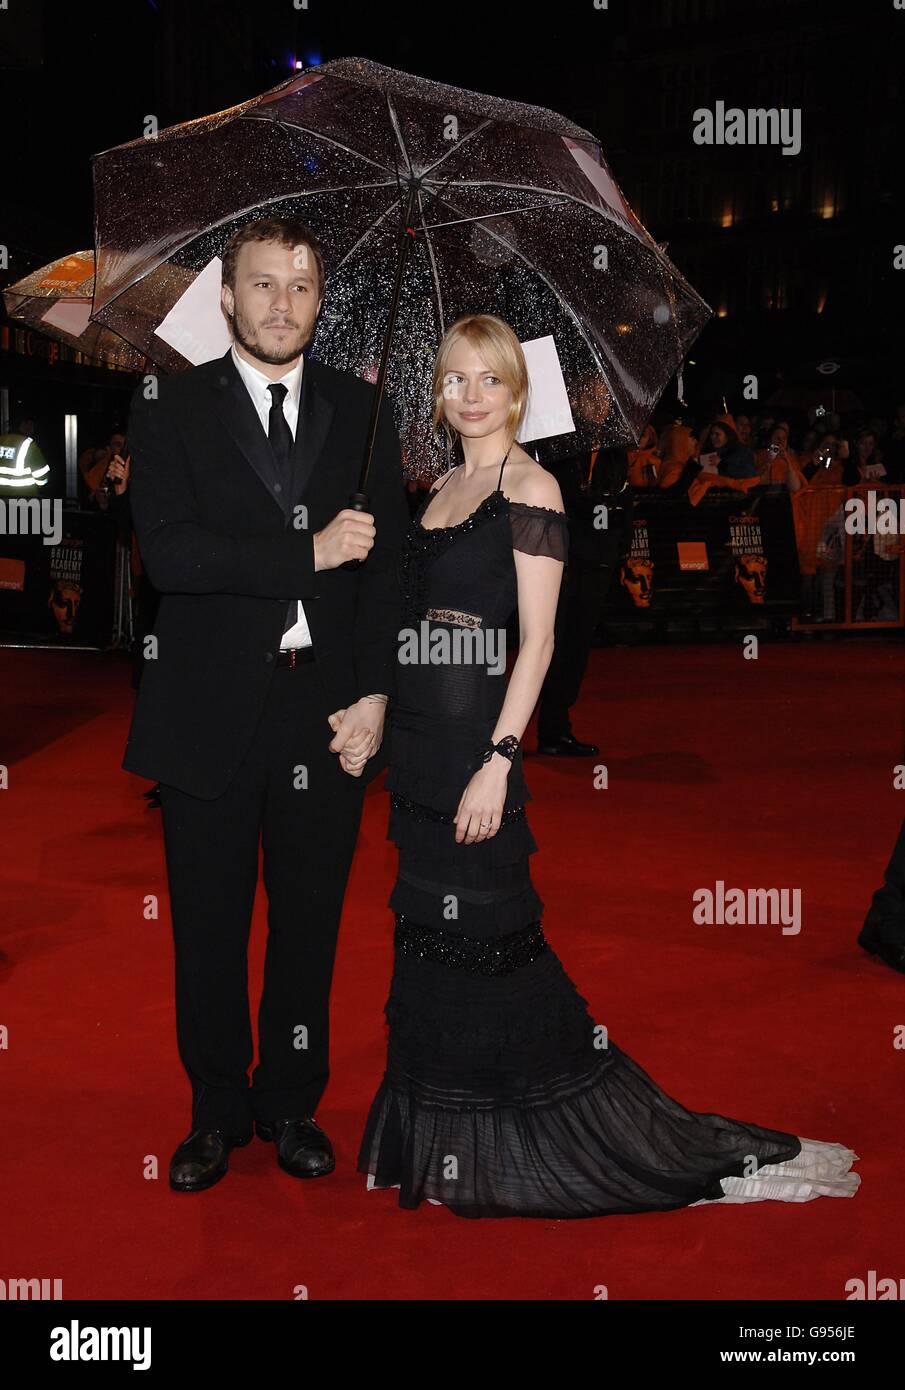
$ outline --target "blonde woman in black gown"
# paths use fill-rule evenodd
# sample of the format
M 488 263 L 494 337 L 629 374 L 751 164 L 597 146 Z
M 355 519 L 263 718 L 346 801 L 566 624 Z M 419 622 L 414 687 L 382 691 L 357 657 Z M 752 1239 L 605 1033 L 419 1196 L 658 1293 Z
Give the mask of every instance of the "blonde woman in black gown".
M 527 793 L 519 743 L 531 715 L 552 653 L 554 618 L 569 535 L 557 481 L 514 442 L 527 397 L 528 377 L 520 344 L 509 326 L 493 316 L 477 314 L 454 323 L 441 344 L 435 365 L 435 421 L 459 434 L 464 460 L 446 474 L 423 502 L 408 534 L 401 574 L 407 612 L 389 731 L 390 836 L 399 848 L 398 876 L 389 902 L 396 915 L 393 975 L 386 1007 L 389 1035 L 386 1069 L 368 1115 L 357 1164 L 371 1188 L 399 1188 L 399 1206 L 412 1209 L 425 1199 L 466 1217 L 523 1216 L 565 1218 L 672 1209 L 703 1203 L 852 1196 L 859 1183 L 849 1148 L 681 1107 L 596 1025 L 544 934 L 541 902 L 530 880 L 529 855 L 537 848 L 526 819 Z M 521 643 L 508 683 L 494 666 L 494 643 L 517 608 Z M 484 661 L 435 659 L 458 632 L 464 654 L 481 652 Z M 358 774 L 370 750 L 345 750 L 346 770 Z M 411 660 L 413 632 L 436 644 Z

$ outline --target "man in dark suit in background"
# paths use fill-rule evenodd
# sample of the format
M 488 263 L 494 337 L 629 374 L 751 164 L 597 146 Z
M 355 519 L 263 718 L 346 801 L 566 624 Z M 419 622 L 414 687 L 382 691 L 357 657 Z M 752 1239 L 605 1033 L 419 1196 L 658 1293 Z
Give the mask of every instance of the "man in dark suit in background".
M 402 484 L 399 441 L 384 406 L 369 479 L 370 512 L 358 514 L 345 505 L 357 483 L 375 388 L 302 354 L 312 335 L 324 292 L 324 260 L 311 230 L 297 219 L 261 218 L 242 227 L 224 247 L 222 301 L 235 341 L 224 357 L 159 381 L 157 393 L 136 390 L 129 422 L 132 508 L 143 564 L 162 597 L 153 635 L 146 640 L 145 665 L 123 767 L 159 782 L 175 943 L 177 1034 L 193 1094 L 191 1132 L 172 1157 L 169 1182 L 177 1191 L 201 1191 L 225 1176 L 230 1150 L 258 1136 L 276 1143 L 279 1166 L 296 1177 L 323 1176 L 335 1167 L 331 1143 L 313 1117 L 328 1080 L 328 1009 L 338 923 L 360 819 L 365 772 L 377 771 L 386 702 L 392 691 L 400 606 L 395 564 L 409 516 Z M 259 843 L 268 898 L 268 941 L 259 1021 L 259 1062 L 248 1087 L 253 1048 L 247 989 L 247 943 L 257 883 Z
M 570 711 L 578 699 L 593 640 L 616 567 L 628 548 L 632 527 L 633 499 L 627 484 L 628 452 L 621 448 L 596 448 L 544 466 L 558 479 L 569 524 L 569 553 L 557 607 L 554 653 L 544 681 L 538 706 L 537 751 L 544 756 L 593 757 L 601 751 L 596 743 L 578 740 L 571 729 Z M 573 405 L 591 425 L 603 426 L 613 403 L 605 384 L 595 373 L 581 380 Z

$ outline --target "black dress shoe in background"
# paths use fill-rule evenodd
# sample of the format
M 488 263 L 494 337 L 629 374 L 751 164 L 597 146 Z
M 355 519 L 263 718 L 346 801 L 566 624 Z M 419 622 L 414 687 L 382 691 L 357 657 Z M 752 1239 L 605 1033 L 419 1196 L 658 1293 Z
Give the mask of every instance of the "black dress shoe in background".
M 905 973 L 905 920 L 900 913 L 892 914 L 882 914 L 871 908 L 857 939 L 862 948 L 878 957 L 889 967 L 901 973 Z
M 537 751 L 539 755 L 586 757 L 597 755 L 600 750 L 596 744 L 578 741 L 571 733 L 548 739 L 538 737 Z
M 283 1170 L 295 1177 L 304 1178 L 325 1176 L 335 1169 L 335 1157 L 330 1140 L 310 1116 L 269 1122 L 256 1121 L 255 1127 L 258 1135 L 263 1141 L 276 1143 L 278 1163 Z
M 170 1163 L 169 1178 L 171 1188 L 175 1191 L 199 1191 L 210 1187 L 222 1179 L 228 1170 L 228 1156 L 231 1148 L 246 1146 L 252 1138 L 251 1132 L 244 1136 L 227 1135 L 221 1130 L 193 1130 L 176 1150 Z

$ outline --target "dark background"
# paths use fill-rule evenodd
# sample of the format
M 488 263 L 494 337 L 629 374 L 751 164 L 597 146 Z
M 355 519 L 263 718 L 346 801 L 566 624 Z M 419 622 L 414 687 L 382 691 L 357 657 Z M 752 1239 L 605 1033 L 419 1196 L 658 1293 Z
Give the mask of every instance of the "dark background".
M 715 311 L 685 373 L 689 404 L 706 410 L 724 394 L 738 409 L 741 378 L 758 374 L 762 401 L 780 381 L 801 380 L 827 357 L 841 363 L 834 382 L 857 389 L 867 411 L 887 413 L 905 394 L 902 349 L 905 272 L 893 269 L 893 247 L 905 239 L 902 99 L 905 16 L 888 0 L 841 4 L 796 0 L 616 0 L 597 10 L 593 0 L 564 0 L 539 8 L 511 4 L 308 1 L 307 9 L 294 9 L 293 0 L 86 0 L 81 4 L 11 0 L 0 16 L 0 133 L 4 154 L 0 242 L 9 247 L 10 265 L 1 285 L 66 252 L 94 244 L 90 155 L 138 136 L 148 113 L 163 127 L 235 104 L 286 79 L 299 59 L 304 66 L 342 56 L 363 56 L 441 81 L 557 109 L 598 136 L 613 173 L 640 218 Z M 779 147 L 696 146 L 692 139 L 692 112 L 719 99 L 740 107 L 802 107 L 802 153 L 785 157 Z M 100 388 L 123 387 L 119 374 L 72 368 Z

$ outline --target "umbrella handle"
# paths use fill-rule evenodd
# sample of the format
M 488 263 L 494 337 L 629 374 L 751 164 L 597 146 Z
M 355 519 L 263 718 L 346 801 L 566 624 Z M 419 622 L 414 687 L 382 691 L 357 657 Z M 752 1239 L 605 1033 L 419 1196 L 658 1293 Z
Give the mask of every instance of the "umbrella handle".
M 349 494 L 348 507 L 356 512 L 367 512 L 369 509 L 369 501 L 367 495 L 359 491 Z M 359 559 L 353 559 L 343 563 L 339 568 L 346 570 L 354 570 L 360 568 L 364 562 Z

